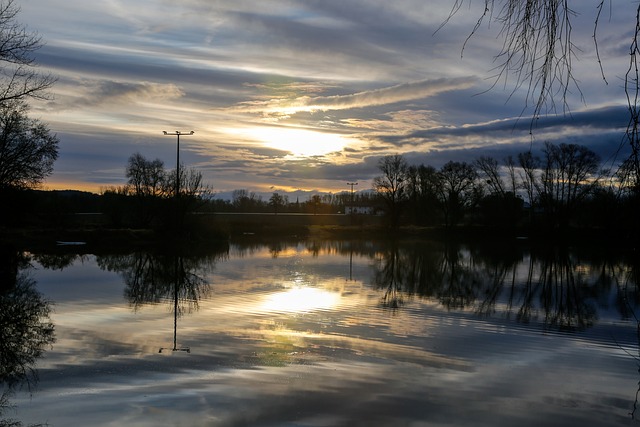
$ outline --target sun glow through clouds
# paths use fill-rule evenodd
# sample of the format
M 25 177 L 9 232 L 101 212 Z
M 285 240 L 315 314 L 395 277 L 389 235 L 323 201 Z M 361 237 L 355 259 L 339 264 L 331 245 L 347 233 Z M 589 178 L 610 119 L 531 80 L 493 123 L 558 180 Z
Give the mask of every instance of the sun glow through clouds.
M 319 132 L 310 130 L 278 127 L 257 127 L 255 128 L 238 130 L 233 133 L 238 134 L 262 143 L 267 147 L 289 152 L 293 156 L 300 157 L 319 156 L 342 150 L 349 142 L 347 138 L 339 134 Z

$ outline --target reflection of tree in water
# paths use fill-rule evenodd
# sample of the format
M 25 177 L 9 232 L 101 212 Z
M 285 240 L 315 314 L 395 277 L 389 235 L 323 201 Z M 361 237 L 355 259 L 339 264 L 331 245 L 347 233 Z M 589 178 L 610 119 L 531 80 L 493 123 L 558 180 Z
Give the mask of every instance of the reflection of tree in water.
M 192 258 L 175 255 L 161 255 L 144 252 L 137 252 L 132 254 L 109 256 L 101 256 L 97 258 L 98 265 L 102 268 L 111 271 L 118 272 L 123 279 L 126 286 L 124 294 L 135 311 L 147 304 L 155 304 L 167 301 L 173 302 L 177 291 L 179 303 L 179 315 L 197 308 L 198 301 L 205 296 L 208 291 L 208 284 L 202 276 L 204 275 L 203 269 L 206 263 L 211 260 Z
M 509 318 L 514 314 L 517 321 L 527 323 L 537 319 L 547 328 L 562 330 L 578 330 L 591 326 L 597 318 L 597 305 L 605 304 L 614 290 L 621 299 L 622 288 L 612 288 L 621 265 L 614 263 L 605 264 L 600 258 L 583 260 L 565 248 L 542 248 L 527 254 L 526 250 L 513 245 L 493 246 L 464 246 L 454 243 L 432 242 L 395 245 L 390 243 L 386 249 L 377 252 L 379 258 L 376 264 L 375 285 L 385 291 L 382 300 L 384 306 L 398 308 L 406 296 L 414 295 L 437 300 L 448 309 L 473 309 L 478 315 L 489 316 L 501 312 Z M 619 311 L 625 316 L 628 311 L 618 304 Z
M 619 274 L 615 276 L 615 285 L 621 290 L 620 295 L 616 302 L 618 306 L 624 307 L 621 311 L 626 317 L 624 318 L 636 321 L 637 355 L 630 354 L 635 360 L 638 367 L 638 373 L 640 373 L 640 318 L 637 313 L 636 308 L 639 304 L 640 300 L 640 258 L 636 255 L 628 264 L 623 266 L 612 263 L 607 265 L 608 269 L 613 270 Z M 640 380 L 639 380 L 632 411 L 630 413 L 631 418 L 635 420 L 640 396 Z
M 72 265 L 75 261 L 79 259 L 83 260 L 86 259 L 86 255 L 72 254 L 69 253 L 65 254 L 34 254 L 33 257 L 36 261 L 46 269 L 55 270 L 62 270 Z
M 378 267 L 375 273 L 375 282 L 378 287 L 384 289 L 384 293 L 381 299 L 381 305 L 385 308 L 397 309 L 404 304 L 402 289 L 402 285 L 404 281 L 399 265 L 401 261 L 398 249 L 396 245 L 391 245 L 385 252 L 381 252 L 376 260 Z
M 529 294 L 538 294 L 540 302 L 544 315 L 544 324 L 547 328 L 563 330 L 570 330 L 583 329 L 592 325 L 597 318 L 597 310 L 593 303 L 593 298 L 597 298 L 597 289 L 587 282 L 580 272 L 580 268 L 569 254 L 566 248 L 556 248 L 555 252 L 547 251 L 539 260 L 539 279 L 532 284 L 528 279 L 525 286 Z M 536 285 L 539 289 L 534 293 Z
M 438 299 L 446 308 L 464 308 L 476 300 L 476 285 L 475 271 L 464 264 L 464 251 L 458 246 L 430 242 L 426 244 L 402 245 L 402 247 L 392 244 L 385 250 L 378 252 L 377 268 L 374 281 L 378 288 L 385 289 L 385 293 L 382 298 L 382 303 L 384 307 L 398 308 L 403 302 L 404 295 L 410 296 L 415 295 Z
M 462 248 L 456 245 L 448 244 L 443 248 L 441 261 L 436 265 L 432 275 L 436 276 L 432 283 L 439 283 L 435 280 L 439 279 L 441 286 L 436 292 L 441 303 L 449 309 L 461 309 L 467 307 L 476 300 L 478 279 L 476 270 L 470 265 L 465 262 L 467 259 Z
M 178 317 L 197 309 L 200 299 L 206 297 L 210 289 L 209 284 L 204 277 L 207 271 L 211 270 L 217 261 L 229 253 L 226 248 L 200 256 L 176 253 L 168 254 L 155 254 L 147 252 L 139 252 L 126 255 L 102 256 L 97 258 L 98 265 L 105 270 L 118 272 L 123 278 L 126 286 L 125 295 L 134 310 L 140 309 L 143 305 L 170 302 L 174 316 L 174 330 L 173 351 L 182 350 L 189 351 L 188 347 L 180 350 L 177 346 L 177 323 Z
M 19 264 L 20 256 L 4 258 L 2 268 L 4 279 L 8 278 L 4 272 L 9 271 L 16 271 L 10 285 L 4 284 L 0 290 L 0 382 L 2 386 L 2 393 L 0 397 L 0 426 L 21 426 L 20 422 L 2 417 L 9 406 L 9 400 L 17 388 L 25 386 L 31 391 L 38 379 L 35 367 L 36 361 L 43 353 L 46 347 L 55 342 L 54 327 L 49 317 L 51 308 L 49 304 L 36 289 L 36 282 L 24 272 L 15 267 Z M 17 262 L 12 266 L 7 264 L 8 259 L 10 263 Z
M 547 328 L 562 330 L 576 330 L 591 326 L 597 317 L 597 310 L 592 301 L 598 296 L 596 283 L 590 283 L 582 273 L 587 267 L 578 263 L 567 248 L 550 247 L 534 250 L 528 255 L 514 247 L 506 247 L 507 251 L 494 253 L 491 250 L 475 254 L 474 262 L 481 271 L 480 294 L 484 297 L 479 300 L 476 309 L 479 314 L 491 315 L 497 311 L 496 306 L 501 304 L 508 318 L 515 313 L 515 319 L 522 323 L 529 323 L 535 319 L 541 319 L 543 324 Z M 517 257 L 509 256 L 509 253 L 518 254 Z

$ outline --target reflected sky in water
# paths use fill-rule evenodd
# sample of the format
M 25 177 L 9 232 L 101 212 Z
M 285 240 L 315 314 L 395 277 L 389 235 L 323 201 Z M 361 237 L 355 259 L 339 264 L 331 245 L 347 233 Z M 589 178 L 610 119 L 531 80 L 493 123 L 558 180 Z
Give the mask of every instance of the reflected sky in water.
M 476 248 L 389 246 L 365 242 L 233 244 L 226 251 L 192 258 L 146 254 L 79 256 L 62 268 L 45 268 L 35 255 L 31 272 L 39 290 L 53 305 L 56 342 L 37 363 L 40 380 L 32 396 L 22 392 L 13 399 L 17 417 L 26 424 L 47 422 L 51 426 L 89 425 L 174 426 L 400 426 L 404 425 L 549 426 L 624 425 L 636 423 L 630 416 L 638 387 L 638 342 L 633 304 L 621 307 L 621 298 L 637 297 L 629 289 L 629 264 L 619 260 L 592 260 L 570 252 L 568 262 L 549 262 L 525 250 L 511 260 Z M 598 271 L 610 271 L 605 279 Z

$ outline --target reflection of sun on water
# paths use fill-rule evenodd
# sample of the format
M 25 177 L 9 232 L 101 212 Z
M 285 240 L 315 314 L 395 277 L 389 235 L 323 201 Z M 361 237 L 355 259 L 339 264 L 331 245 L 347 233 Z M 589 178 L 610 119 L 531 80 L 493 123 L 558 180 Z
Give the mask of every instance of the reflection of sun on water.
M 261 307 L 264 311 L 291 313 L 317 310 L 328 310 L 337 306 L 340 299 L 340 294 L 336 292 L 331 292 L 320 289 L 308 287 L 296 287 L 285 291 L 272 294 L 266 297 Z
M 338 134 L 319 132 L 308 130 L 277 127 L 259 127 L 257 128 L 245 129 L 233 132 L 262 142 L 266 147 L 290 152 L 293 156 L 315 156 L 324 155 L 333 152 L 340 151 L 350 142 L 343 136 Z

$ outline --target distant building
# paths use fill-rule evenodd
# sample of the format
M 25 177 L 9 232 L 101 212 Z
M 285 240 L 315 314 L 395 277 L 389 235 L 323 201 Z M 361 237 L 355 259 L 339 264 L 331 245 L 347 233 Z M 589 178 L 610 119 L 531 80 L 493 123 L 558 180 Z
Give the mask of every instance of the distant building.
M 345 214 L 354 214 L 369 215 L 373 215 L 377 212 L 375 212 L 375 208 L 371 206 L 345 206 Z

